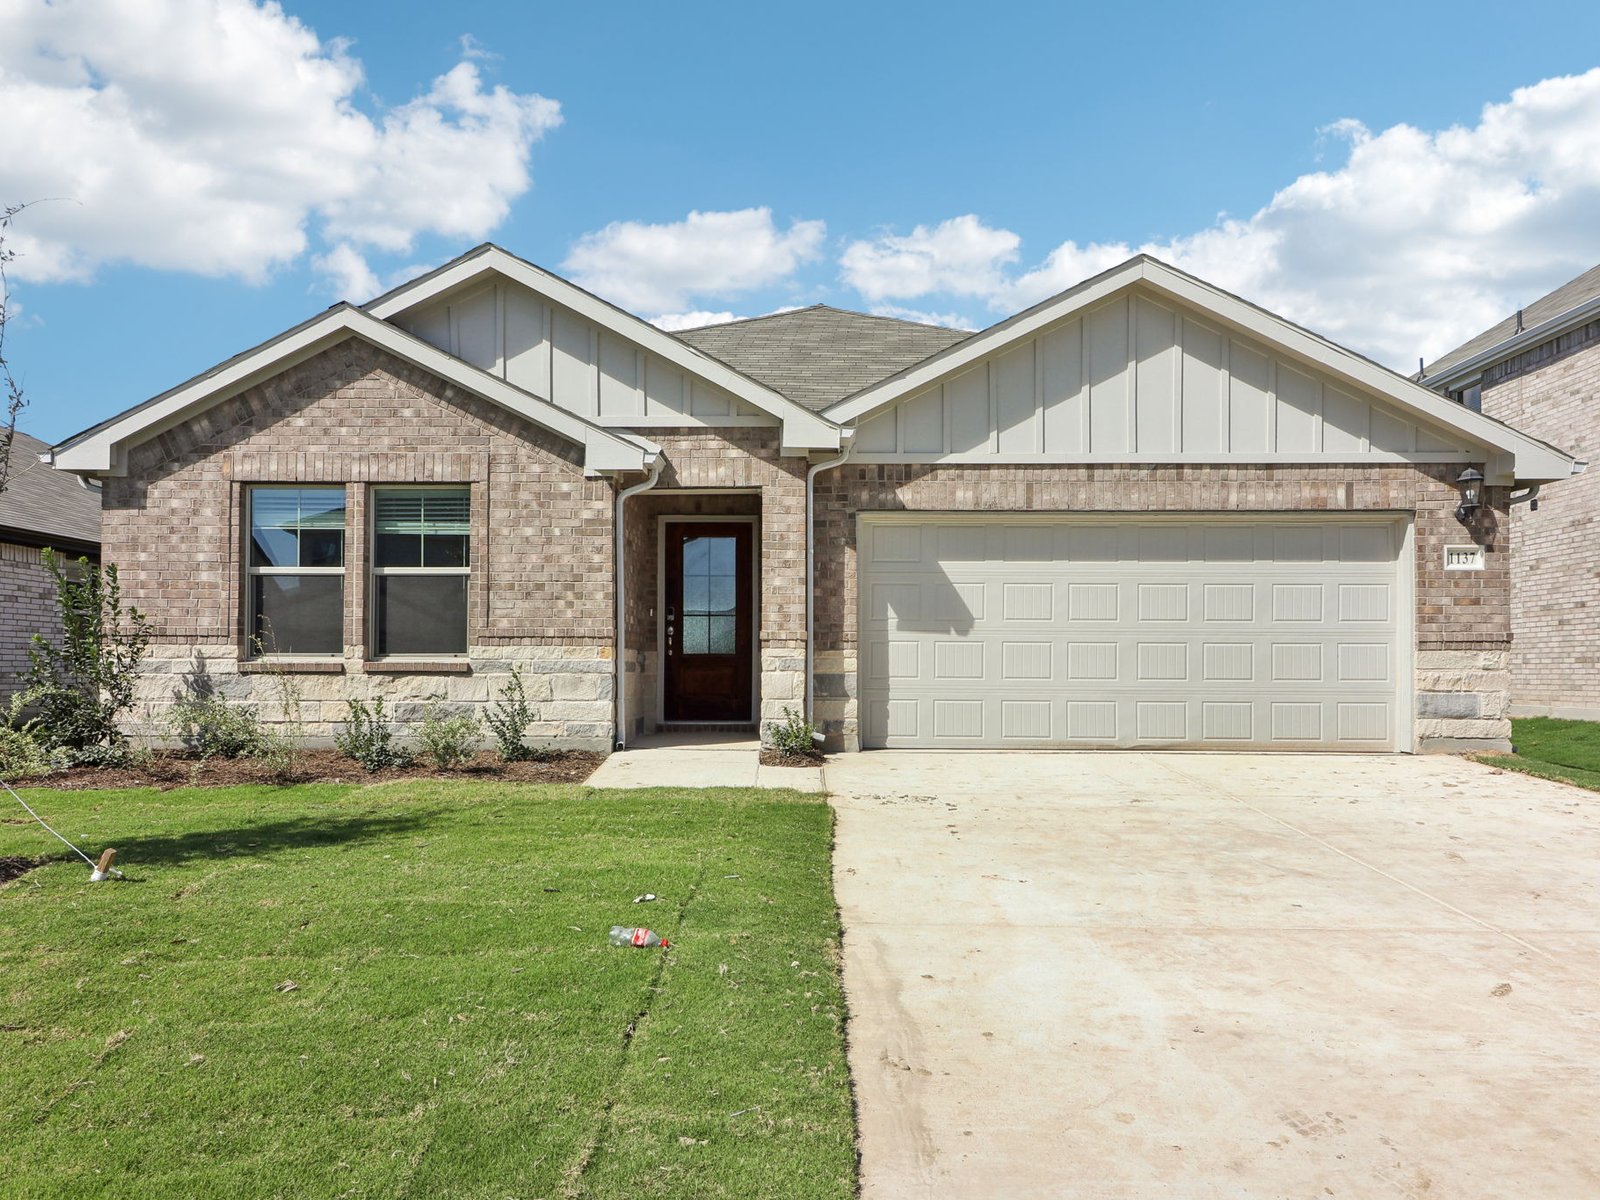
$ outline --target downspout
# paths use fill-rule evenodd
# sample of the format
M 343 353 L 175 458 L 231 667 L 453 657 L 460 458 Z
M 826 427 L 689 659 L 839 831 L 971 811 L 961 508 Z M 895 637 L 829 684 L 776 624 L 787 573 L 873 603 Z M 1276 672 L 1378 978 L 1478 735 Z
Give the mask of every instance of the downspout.
M 622 750 L 626 748 L 627 734 L 626 663 L 627 645 L 626 614 L 625 526 L 624 521 L 625 503 L 629 498 L 652 488 L 658 482 L 664 461 L 658 454 L 650 466 L 648 479 L 620 491 L 615 500 L 614 537 L 616 595 L 615 610 L 616 631 L 615 696 L 616 727 L 614 737 L 615 750 Z
M 844 464 L 853 452 L 853 442 L 848 442 L 839 456 L 808 467 L 805 484 L 806 609 L 804 716 L 806 721 L 814 723 L 815 639 L 815 540 L 814 517 L 814 481 L 819 472 Z M 845 431 L 842 436 L 848 437 L 851 431 Z
M 1531 484 L 1527 490 L 1519 494 L 1513 492 L 1508 498 L 1508 506 L 1514 506 L 1526 502 L 1531 502 L 1530 511 L 1537 510 L 1538 505 L 1537 501 L 1541 488 L 1540 484 Z

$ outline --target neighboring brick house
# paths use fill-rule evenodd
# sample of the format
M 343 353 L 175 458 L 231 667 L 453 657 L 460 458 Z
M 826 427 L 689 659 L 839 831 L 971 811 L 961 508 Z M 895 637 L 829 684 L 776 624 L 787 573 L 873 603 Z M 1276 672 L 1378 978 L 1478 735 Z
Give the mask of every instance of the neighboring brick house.
M 9 483 L 0 496 L 0 709 L 8 703 L 29 663 L 28 649 L 35 634 L 59 638 L 55 583 L 43 562 L 43 549 L 49 547 L 70 560 L 85 557 L 98 563 L 100 551 L 100 486 L 96 483 L 52 470 L 39 457 L 50 450 L 49 444 L 18 431 L 12 445 Z
M 1572 458 L 1144 255 L 977 334 L 818 307 L 670 335 L 493 246 L 482 247 L 360 308 L 344 304 L 54 448 L 57 468 L 104 480 L 105 551 L 156 631 L 141 697 L 149 720 L 204 673 L 220 693 L 274 716 L 275 673 L 297 672 L 315 733 L 330 733 L 355 697 L 386 696 L 406 719 L 430 696 L 481 708 L 520 665 L 538 714 L 534 737 L 603 748 L 664 726 L 759 726 L 793 710 L 813 715 L 834 746 L 1201 747 L 1402 751 L 1506 745 L 1509 624 L 1506 504 L 1512 488 L 1569 476 Z M 1486 474 L 1481 503 L 1457 515 L 1467 468 Z
M 1575 477 L 1543 485 L 1533 503 L 1514 503 L 1512 509 L 1512 713 L 1600 720 L 1600 473 L 1590 468 Z M 1555 441 L 1582 460 L 1593 461 L 1600 452 L 1600 269 L 1598 265 L 1425 367 L 1422 382 L 1463 404 L 1538 437 Z

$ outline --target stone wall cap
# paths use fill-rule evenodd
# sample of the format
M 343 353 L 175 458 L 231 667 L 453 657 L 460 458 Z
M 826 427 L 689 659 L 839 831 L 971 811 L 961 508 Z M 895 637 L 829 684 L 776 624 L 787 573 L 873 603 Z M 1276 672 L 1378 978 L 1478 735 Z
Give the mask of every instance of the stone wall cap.
M 239 674 L 341 674 L 345 672 L 344 662 L 336 660 L 273 659 L 252 659 L 238 661 Z
M 468 660 L 414 660 L 382 659 L 378 660 L 368 660 L 363 663 L 363 672 L 369 674 L 470 674 L 473 668 Z

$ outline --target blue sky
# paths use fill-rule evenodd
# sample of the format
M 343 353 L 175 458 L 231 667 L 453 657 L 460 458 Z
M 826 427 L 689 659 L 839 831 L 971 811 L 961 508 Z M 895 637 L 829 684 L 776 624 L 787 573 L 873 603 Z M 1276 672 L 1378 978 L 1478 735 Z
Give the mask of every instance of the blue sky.
M 1600 8 L 1591 4 L 1394 4 L 1194 6 L 855 4 L 254 4 L 247 0 L 9 0 L 0 69 L 0 202 L 48 199 L 18 219 L 9 353 L 32 401 L 22 427 L 53 441 L 138 402 L 344 298 L 355 300 L 490 239 L 669 327 L 817 302 L 981 327 L 1144 248 L 1401 369 L 1438 354 L 1600 259 Z

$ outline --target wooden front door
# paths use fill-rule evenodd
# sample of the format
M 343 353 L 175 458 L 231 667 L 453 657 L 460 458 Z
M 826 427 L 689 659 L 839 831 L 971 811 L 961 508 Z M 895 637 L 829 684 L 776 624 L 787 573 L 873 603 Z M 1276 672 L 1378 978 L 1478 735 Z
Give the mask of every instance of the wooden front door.
M 669 722 L 748 722 L 753 720 L 754 589 L 753 582 L 754 525 L 750 523 L 667 522 L 663 526 L 665 573 L 663 655 L 664 719 Z

